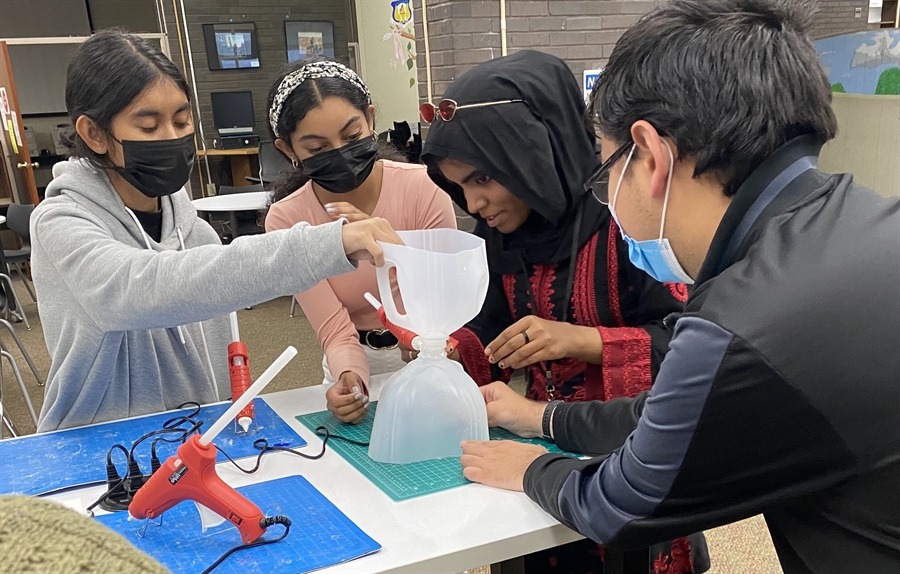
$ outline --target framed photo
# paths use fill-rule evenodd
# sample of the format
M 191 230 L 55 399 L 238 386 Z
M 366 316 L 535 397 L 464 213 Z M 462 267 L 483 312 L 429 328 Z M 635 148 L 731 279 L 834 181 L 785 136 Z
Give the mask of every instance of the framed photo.
M 236 24 L 202 24 L 208 61 L 209 70 L 234 70 L 260 67 L 255 23 L 240 23 Z
M 334 55 L 333 22 L 301 21 L 285 21 L 285 29 L 288 61 L 292 62 L 319 54 L 334 59 Z

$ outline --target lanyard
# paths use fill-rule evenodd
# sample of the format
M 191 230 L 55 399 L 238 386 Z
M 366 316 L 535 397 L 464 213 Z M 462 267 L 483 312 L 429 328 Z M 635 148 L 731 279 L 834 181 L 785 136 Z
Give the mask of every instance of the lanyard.
M 577 212 L 571 246 L 571 252 L 569 264 L 569 271 L 567 279 L 565 295 L 561 321 L 565 323 L 568 319 L 569 312 L 574 284 L 574 277 L 578 251 L 580 230 L 582 221 L 584 203 L 582 202 Z M 556 390 L 552 376 L 552 370 L 553 360 L 541 361 L 541 367 L 545 370 L 546 384 L 545 382 L 548 400 L 554 400 Z M 537 314 L 537 309 L 536 298 L 532 288 L 528 287 L 527 292 L 531 299 L 531 308 L 532 314 Z M 528 276 L 528 270 L 524 262 L 520 256 L 520 260 L 527 280 Z

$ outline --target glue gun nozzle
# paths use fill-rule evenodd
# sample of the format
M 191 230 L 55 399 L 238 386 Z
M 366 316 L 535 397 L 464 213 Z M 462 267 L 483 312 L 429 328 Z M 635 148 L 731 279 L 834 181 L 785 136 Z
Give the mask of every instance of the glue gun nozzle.
M 250 417 L 242 417 L 238 419 L 238 423 L 241 427 L 245 433 L 250 431 L 249 430 L 252 420 Z

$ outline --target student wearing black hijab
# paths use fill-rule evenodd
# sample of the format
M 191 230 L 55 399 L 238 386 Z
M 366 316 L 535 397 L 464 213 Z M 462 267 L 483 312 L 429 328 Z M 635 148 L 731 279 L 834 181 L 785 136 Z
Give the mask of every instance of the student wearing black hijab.
M 531 50 L 483 63 L 454 81 L 438 105 L 422 105 L 423 118 L 432 123 L 421 155 L 433 180 L 478 221 L 475 233 L 486 240 L 491 282 L 481 314 L 453 336 L 460 341 L 455 357 L 480 386 L 498 379 L 508 381 L 513 369 L 526 368 L 528 398 L 544 401 L 578 401 L 632 397 L 650 387 L 668 347 L 671 334 L 662 321 L 670 314 L 679 312 L 688 292 L 683 284 L 659 283 L 630 263 L 628 249 L 607 209 L 594 200 L 584 185 L 600 167 L 595 148 L 595 136 L 585 115 L 585 106 L 579 86 L 565 63 L 553 56 Z M 526 569 L 531 572 L 600 572 L 603 554 L 589 540 L 527 556 Z M 709 565 L 702 534 L 652 547 L 653 560 L 667 564 L 668 573 L 704 572 Z

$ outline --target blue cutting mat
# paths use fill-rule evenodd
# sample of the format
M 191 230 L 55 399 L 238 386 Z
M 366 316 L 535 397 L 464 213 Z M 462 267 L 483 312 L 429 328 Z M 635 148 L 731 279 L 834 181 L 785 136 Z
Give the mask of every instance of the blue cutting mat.
M 133 419 L 0 441 L 0 494 L 39 495 L 67 487 L 106 480 L 106 455 L 112 444 L 121 444 L 130 449 L 132 443 L 146 433 L 162 428 L 162 423 L 182 413 L 189 413 L 194 409 L 185 409 Z M 234 424 L 228 424 L 213 442 L 235 459 L 257 455 L 259 451 L 252 446 L 255 439 L 264 438 L 271 444 L 281 444 L 293 447 L 303 447 L 307 443 L 260 398 L 255 398 L 254 403 L 257 430 L 246 434 L 235 434 Z M 226 411 L 231 402 L 202 407 L 195 419 L 205 421 L 201 431 L 206 429 Z M 144 473 L 150 472 L 150 449 L 152 438 L 138 446 L 135 455 Z M 158 442 L 157 453 L 161 462 L 176 452 L 179 443 Z M 121 476 L 126 472 L 125 455 L 115 451 L 112 458 Z M 218 462 L 226 460 L 220 452 Z
M 304 477 L 296 475 L 235 489 L 259 507 L 266 516 L 285 515 L 292 521 L 291 531 L 282 542 L 235 552 L 214 570 L 216 574 L 253 574 L 257 573 L 288 574 L 307 572 L 352 560 L 378 551 L 382 547 L 366 534 L 307 481 Z M 193 502 L 185 501 L 164 513 L 162 526 L 149 525 L 142 539 L 136 533 L 144 521 L 129 521 L 127 511 L 100 516 L 96 520 L 122 535 L 140 550 L 155 558 L 174 573 L 197 573 L 209 566 L 230 548 L 241 544 L 239 531 L 227 522 L 202 533 L 199 514 Z M 277 525 L 270 528 L 263 538 L 277 538 L 283 531 L 283 526 Z
M 471 483 L 464 477 L 458 456 L 405 464 L 379 463 L 368 457 L 368 447 L 360 446 L 332 438 L 327 444 L 395 501 L 402 501 Z M 297 416 L 298 420 L 313 431 L 320 426 L 325 426 L 330 433 L 361 442 L 369 442 L 377 403 L 373 403 L 367 416 L 357 425 L 343 424 L 328 411 L 324 411 Z M 490 440 L 511 440 L 544 446 L 551 453 L 572 454 L 561 450 L 553 443 L 539 439 L 524 439 L 502 428 L 490 428 Z

